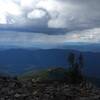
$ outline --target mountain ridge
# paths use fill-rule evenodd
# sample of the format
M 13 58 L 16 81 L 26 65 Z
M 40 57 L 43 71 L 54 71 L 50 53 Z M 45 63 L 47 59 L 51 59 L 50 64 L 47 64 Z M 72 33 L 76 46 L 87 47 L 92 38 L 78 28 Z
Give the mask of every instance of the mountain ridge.
M 10 73 L 12 72 L 13 74 L 17 73 L 16 74 L 22 73 L 26 71 L 33 70 L 31 69 L 36 70 L 43 69 L 51 67 L 51 68 L 56 67 L 66 67 L 68 68 L 69 64 L 68 66 L 67 58 L 70 52 L 76 53 L 77 58 L 80 53 L 80 51 L 75 50 L 59 49 L 34 49 L 36 50 L 32 49 L 31 50 L 29 49 L 10 49 L 8 50 L 0 50 L 0 72 L 6 72 L 6 71 Z M 98 52 L 82 52 L 82 53 L 84 57 L 84 66 L 83 70 L 87 71 L 86 72 L 86 74 L 93 75 L 98 76 L 96 77 L 100 76 L 99 72 L 100 70 L 99 66 L 100 64 L 99 57 L 100 59 L 100 53 Z

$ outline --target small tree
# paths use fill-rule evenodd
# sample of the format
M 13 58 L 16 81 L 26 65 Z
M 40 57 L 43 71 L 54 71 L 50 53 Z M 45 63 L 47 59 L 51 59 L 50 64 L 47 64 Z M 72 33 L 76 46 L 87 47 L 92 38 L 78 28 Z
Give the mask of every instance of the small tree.
M 76 61 L 74 68 L 73 69 L 73 83 L 78 83 L 80 79 L 79 78 L 80 74 L 79 65 Z
M 83 53 L 80 53 L 79 58 L 79 65 L 81 77 L 82 80 L 85 80 L 85 78 L 83 74 L 82 68 L 84 67 L 84 58 L 82 54 Z
M 79 60 L 80 69 L 81 68 L 83 68 L 84 64 L 84 59 L 82 53 L 80 53 Z
M 83 66 L 84 62 L 82 61 L 84 61 L 83 56 L 84 55 L 80 54 L 77 60 L 76 57 L 74 53 L 70 53 L 68 57 L 68 61 L 70 66 L 71 66 L 71 69 L 69 71 L 69 75 L 71 83 L 75 84 L 79 83 L 83 81 L 83 76 L 81 70 L 81 69 Z
M 73 67 L 74 67 L 75 61 L 75 54 L 74 53 L 70 53 L 68 57 L 68 61 L 70 66 Z

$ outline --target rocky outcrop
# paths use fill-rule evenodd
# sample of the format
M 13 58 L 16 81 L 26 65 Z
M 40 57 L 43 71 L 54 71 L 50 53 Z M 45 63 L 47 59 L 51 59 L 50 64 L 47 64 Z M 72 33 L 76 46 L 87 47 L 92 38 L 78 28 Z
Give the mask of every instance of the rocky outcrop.
M 5 77 L 0 77 L 0 100 L 100 100 L 100 90 L 92 85 L 93 84 L 87 83 L 85 83 L 87 84 L 83 86 L 83 84 L 76 85 L 72 85 L 65 82 L 54 81 L 50 83 L 46 82 L 39 82 L 41 83 L 32 80 L 22 81 L 18 80 L 17 78 Z

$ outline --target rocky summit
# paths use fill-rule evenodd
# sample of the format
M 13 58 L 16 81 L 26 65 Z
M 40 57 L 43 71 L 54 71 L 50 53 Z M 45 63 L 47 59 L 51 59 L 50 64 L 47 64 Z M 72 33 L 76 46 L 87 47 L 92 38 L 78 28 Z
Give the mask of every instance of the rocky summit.
M 33 79 L 28 80 L 24 81 L 20 80 L 15 77 L 16 78 L 1 76 L 0 79 L 0 100 L 100 100 L 100 89 L 98 88 L 97 88 L 90 83 L 85 83 L 85 86 L 84 83 L 83 83 L 76 85 L 69 84 L 65 82 L 54 81 L 50 82 L 36 81 Z

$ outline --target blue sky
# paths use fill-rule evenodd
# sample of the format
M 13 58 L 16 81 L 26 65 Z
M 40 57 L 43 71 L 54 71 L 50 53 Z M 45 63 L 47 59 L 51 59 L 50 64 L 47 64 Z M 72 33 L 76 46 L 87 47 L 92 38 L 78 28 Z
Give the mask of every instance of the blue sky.
M 11 46 L 11 45 L 15 46 L 24 47 L 31 47 L 36 46 L 36 47 L 41 45 L 45 46 L 48 45 L 52 48 L 57 45 L 70 44 L 74 42 L 76 45 L 82 43 L 90 44 L 95 43 L 99 44 L 100 42 L 100 8 L 99 3 L 100 5 L 100 0 L 0 0 L 0 45 Z

